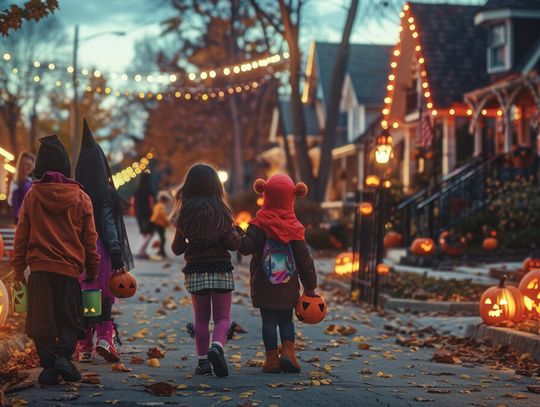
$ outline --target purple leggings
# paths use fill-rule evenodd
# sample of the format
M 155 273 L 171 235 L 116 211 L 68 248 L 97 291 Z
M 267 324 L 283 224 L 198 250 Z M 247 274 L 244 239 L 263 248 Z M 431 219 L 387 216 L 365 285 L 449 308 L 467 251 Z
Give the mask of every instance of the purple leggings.
M 214 321 L 214 328 L 212 336 L 212 341 L 225 345 L 231 320 L 230 315 L 232 292 L 222 293 L 211 292 L 205 295 L 192 294 L 192 300 L 195 318 L 195 334 L 196 348 L 198 356 L 204 356 L 208 353 L 210 342 L 209 325 L 211 313 Z

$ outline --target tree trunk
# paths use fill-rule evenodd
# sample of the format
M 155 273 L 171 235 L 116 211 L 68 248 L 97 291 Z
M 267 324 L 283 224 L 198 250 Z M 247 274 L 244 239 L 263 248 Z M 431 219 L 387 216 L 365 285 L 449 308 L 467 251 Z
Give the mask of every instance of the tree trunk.
M 285 4 L 284 0 L 279 0 L 280 11 L 284 26 L 285 38 L 289 48 L 289 54 L 290 70 L 289 81 L 291 88 L 291 109 L 296 156 L 296 160 L 301 178 L 307 184 L 310 189 L 314 190 L 315 182 L 312 169 L 312 164 L 309 157 L 306 136 L 306 130 L 304 114 L 300 91 L 301 69 L 301 55 L 299 47 L 299 20 L 294 25 L 291 19 L 291 9 Z M 286 138 L 285 143 L 287 144 Z
M 233 194 L 241 191 L 244 187 L 245 178 L 244 171 L 244 166 L 242 142 L 243 138 L 242 126 L 240 122 L 239 112 L 236 95 L 231 95 L 229 98 L 229 104 L 232 122 L 233 124 L 233 139 L 232 170 L 231 191 Z M 231 63 L 235 65 L 237 58 L 236 33 L 234 28 L 238 12 L 238 0 L 232 0 L 230 5 L 231 9 L 231 20 L 229 49 L 230 53 Z
M 331 86 L 329 98 L 325 125 L 322 139 L 320 163 L 315 195 L 315 199 L 320 203 L 325 199 L 327 185 L 332 164 L 332 151 L 335 146 L 336 130 L 340 113 L 340 104 L 349 55 L 349 41 L 354 22 L 357 12 L 358 0 L 352 0 L 349 9 L 341 40 L 332 74 Z
M 12 153 L 17 155 L 18 151 L 17 134 L 17 122 L 19 118 L 20 114 L 18 108 L 15 103 L 11 101 L 7 101 L 1 109 L 2 117 L 8 133 L 9 148 Z

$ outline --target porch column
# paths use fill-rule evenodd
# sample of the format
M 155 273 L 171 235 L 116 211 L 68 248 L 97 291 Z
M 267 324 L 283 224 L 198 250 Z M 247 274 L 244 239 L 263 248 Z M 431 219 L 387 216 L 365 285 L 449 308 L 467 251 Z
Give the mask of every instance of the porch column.
M 412 172 L 411 165 L 414 160 L 411 160 L 412 150 L 412 145 L 413 141 L 410 132 L 405 129 L 404 130 L 403 138 L 404 142 L 404 157 L 402 165 L 403 165 L 402 171 L 402 175 L 403 179 L 402 178 L 404 192 L 407 193 L 410 191 L 410 188 L 412 176 Z
M 455 120 L 453 116 L 445 116 L 443 122 L 443 129 L 442 152 L 442 175 L 446 175 L 454 169 L 456 161 L 456 151 L 455 128 Z
M 512 124 L 511 109 L 509 108 L 503 108 L 504 135 L 504 151 L 505 153 L 509 153 L 511 151 L 512 147 Z
M 358 163 L 358 190 L 363 191 L 364 187 L 364 179 L 365 175 L 364 166 L 364 148 L 365 148 L 363 143 L 361 143 L 358 147 L 357 151 Z
M 481 156 L 483 152 L 482 139 L 482 129 L 479 115 L 475 114 L 474 119 L 470 119 L 475 121 L 474 130 L 474 157 L 476 157 Z

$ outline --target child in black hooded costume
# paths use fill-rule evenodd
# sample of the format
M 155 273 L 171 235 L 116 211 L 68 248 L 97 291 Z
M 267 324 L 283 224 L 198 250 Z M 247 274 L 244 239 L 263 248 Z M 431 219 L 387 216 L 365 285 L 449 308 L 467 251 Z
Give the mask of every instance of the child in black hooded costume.
M 98 236 L 97 247 L 100 258 L 98 278 L 91 284 L 85 284 L 83 274 L 79 280 L 83 289 L 96 288 L 102 289 L 102 316 L 84 318 L 85 326 L 85 338 L 79 342 L 77 350 L 80 362 L 89 362 L 93 360 L 94 350 L 93 335 L 97 334 L 97 341 L 95 351 L 109 362 L 119 362 L 119 355 L 113 339 L 115 330 L 111 314 L 115 298 L 109 291 L 109 281 L 114 271 L 133 268 L 133 262 L 122 214 L 124 200 L 118 195 L 112 181 L 111 171 L 101 147 L 96 143 L 85 119 L 84 124 L 81 149 L 76 169 L 76 180 L 83 186 L 84 190 L 89 196 L 93 204 L 95 225 Z

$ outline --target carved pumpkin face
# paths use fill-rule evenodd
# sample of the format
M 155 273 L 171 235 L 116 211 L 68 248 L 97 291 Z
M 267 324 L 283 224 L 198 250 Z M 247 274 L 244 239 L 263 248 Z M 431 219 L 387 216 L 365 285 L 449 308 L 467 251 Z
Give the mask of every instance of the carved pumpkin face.
M 401 234 L 392 230 L 385 235 L 383 242 L 385 248 L 391 248 L 400 247 L 403 243 L 403 239 Z
M 327 306 L 322 296 L 314 297 L 310 297 L 303 294 L 300 298 L 295 310 L 295 314 L 300 321 L 309 324 L 316 324 L 322 321 L 325 317 L 327 313 Z
M 370 215 L 373 211 L 373 205 L 369 202 L 363 202 L 359 204 L 358 209 L 360 214 L 365 216 Z
M 8 315 L 9 299 L 7 290 L 5 286 L 1 280 L 0 281 L 0 327 L 2 327 L 5 323 Z
M 390 267 L 387 265 L 383 263 L 377 265 L 376 270 L 377 274 L 382 275 L 387 275 L 390 271 Z
M 534 314 L 540 316 L 540 269 L 536 269 L 528 272 L 522 279 L 519 285 L 519 289 L 524 298 L 524 304 L 527 311 Z
M 334 268 L 334 272 L 339 275 L 343 275 L 352 273 L 353 271 L 358 270 L 360 261 L 358 254 L 353 254 L 353 252 L 343 252 L 337 256 Z M 354 263 L 352 262 L 354 258 Z
M 421 256 L 427 256 L 433 254 L 436 248 L 435 243 L 431 238 L 418 238 L 413 241 L 411 247 L 411 251 L 414 255 Z
M 540 269 L 540 258 L 527 257 L 523 262 L 522 267 L 523 271 L 528 272 L 534 269 Z
M 505 286 L 505 277 L 498 286 L 488 288 L 483 294 L 480 300 L 479 307 L 479 312 L 484 322 L 488 325 L 497 325 L 507 321 L 518 322 L 523 319 L 524 314 L 523 303 L 523 297 L 517 288 L 513 286 Z
M 132 274 L 127 271 L 121 271 L 119 272 L 115 272 L 112 276 L 109 283 L 109 290 L 115 297 L 120 298 L 128 298 L 133 296 L 136 292 L 137 288 L 137 284 L 136 280 Z

